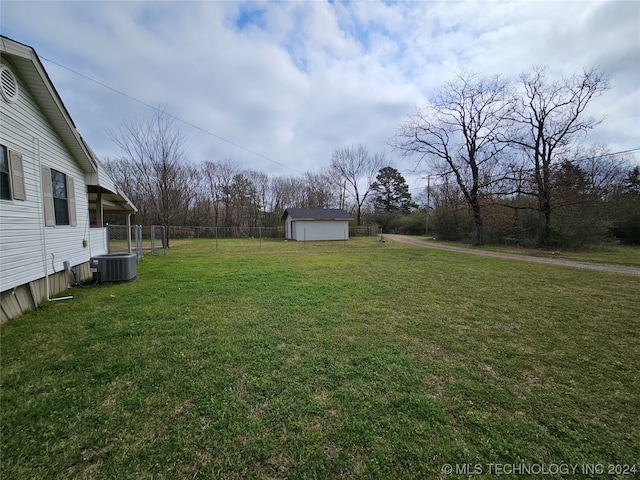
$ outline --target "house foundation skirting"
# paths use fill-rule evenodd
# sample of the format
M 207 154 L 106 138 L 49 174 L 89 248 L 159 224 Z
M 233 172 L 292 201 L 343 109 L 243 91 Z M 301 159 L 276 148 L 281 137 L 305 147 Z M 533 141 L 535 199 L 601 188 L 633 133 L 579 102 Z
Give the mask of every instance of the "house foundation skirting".
M 45 279 L 44 277 L 0 293 L 0 325 L 28 311 L 37 309 L 40 304 L 47 299 Z M 68 290 L 75 280 L 72 272 L 66 271 L 61 271 L 48 276 L 50 298 L 66 290 Z M 92 276 L 89 266 L 89 261 L 71 268 L 79 280 L 84 280 Z

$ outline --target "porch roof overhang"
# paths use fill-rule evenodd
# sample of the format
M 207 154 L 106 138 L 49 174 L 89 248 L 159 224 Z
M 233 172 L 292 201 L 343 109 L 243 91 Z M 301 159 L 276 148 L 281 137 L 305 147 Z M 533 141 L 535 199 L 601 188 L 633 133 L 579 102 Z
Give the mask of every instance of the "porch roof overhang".
M 98 186 L 88 186 L 88 194 L 89 208 L 92 212 L 98 209 L 98 202 L 100 202 L 103 211 L 130 213 L 137 213 L 138 210 L 123 192 L 113 192 Z

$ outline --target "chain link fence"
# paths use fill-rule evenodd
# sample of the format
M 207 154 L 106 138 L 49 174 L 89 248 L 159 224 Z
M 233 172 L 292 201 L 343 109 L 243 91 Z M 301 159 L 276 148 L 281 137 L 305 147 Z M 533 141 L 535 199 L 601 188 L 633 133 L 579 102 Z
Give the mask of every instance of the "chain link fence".
M 249 239 L 253 238 L 272 239 L 285 238 L 285 227 L 211 227 L 189 226 L 170 226 L 166 228 L 155 225 L 146 226 L 131 225 L 131 232 L 132 246 L 140 251 L 139 256 L 145 251 L 155 254 L 163 255 L 166 244 L 166 235 L 169 239 L 169 244 L 174 240 L 204 238 L 212 239 L 243 238 Z M 123 253 L 128 251 L 128 234 L 126 225 L 108 225 L 109 252 L 114 253 Z M 363 236 L 376 236 L 378 232 L 378 226 L 360 226 L 350 228 L 349 233 L 350 237 Z

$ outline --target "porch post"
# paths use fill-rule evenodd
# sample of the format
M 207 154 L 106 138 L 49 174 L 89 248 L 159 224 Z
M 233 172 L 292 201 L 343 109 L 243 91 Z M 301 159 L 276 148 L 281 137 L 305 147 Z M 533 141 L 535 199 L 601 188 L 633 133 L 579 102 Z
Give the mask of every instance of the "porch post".
M 96 225 L 99 229 L 104 227 L 103 218 L 103 214 L 102 195 L 101 191 L 97 191 L 96 206 Z
M 131 216 L 130 212 L 127 216 L 126 224 L 127 230 L 127 239 L 128 253 L 132 253 L 132 248 L 131 227 Z

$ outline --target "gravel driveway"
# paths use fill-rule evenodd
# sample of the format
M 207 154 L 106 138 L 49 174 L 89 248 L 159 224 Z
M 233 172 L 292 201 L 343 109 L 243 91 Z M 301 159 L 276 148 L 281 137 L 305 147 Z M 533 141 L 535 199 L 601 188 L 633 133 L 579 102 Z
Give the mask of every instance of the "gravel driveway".
M 531 256 L 497 252 L 478 250 L 469 248 L 445 245 L 430 241 L 404 235 L 384 234 L 385 239 L 399 242 L 431 248 L 461 252 L 488 257 L 492 257 L 538 263 L 564 266 L 609 272 L 614 273 L 640 276 L 640 267 L 586 262 L 555 258 L 537 257 Z

